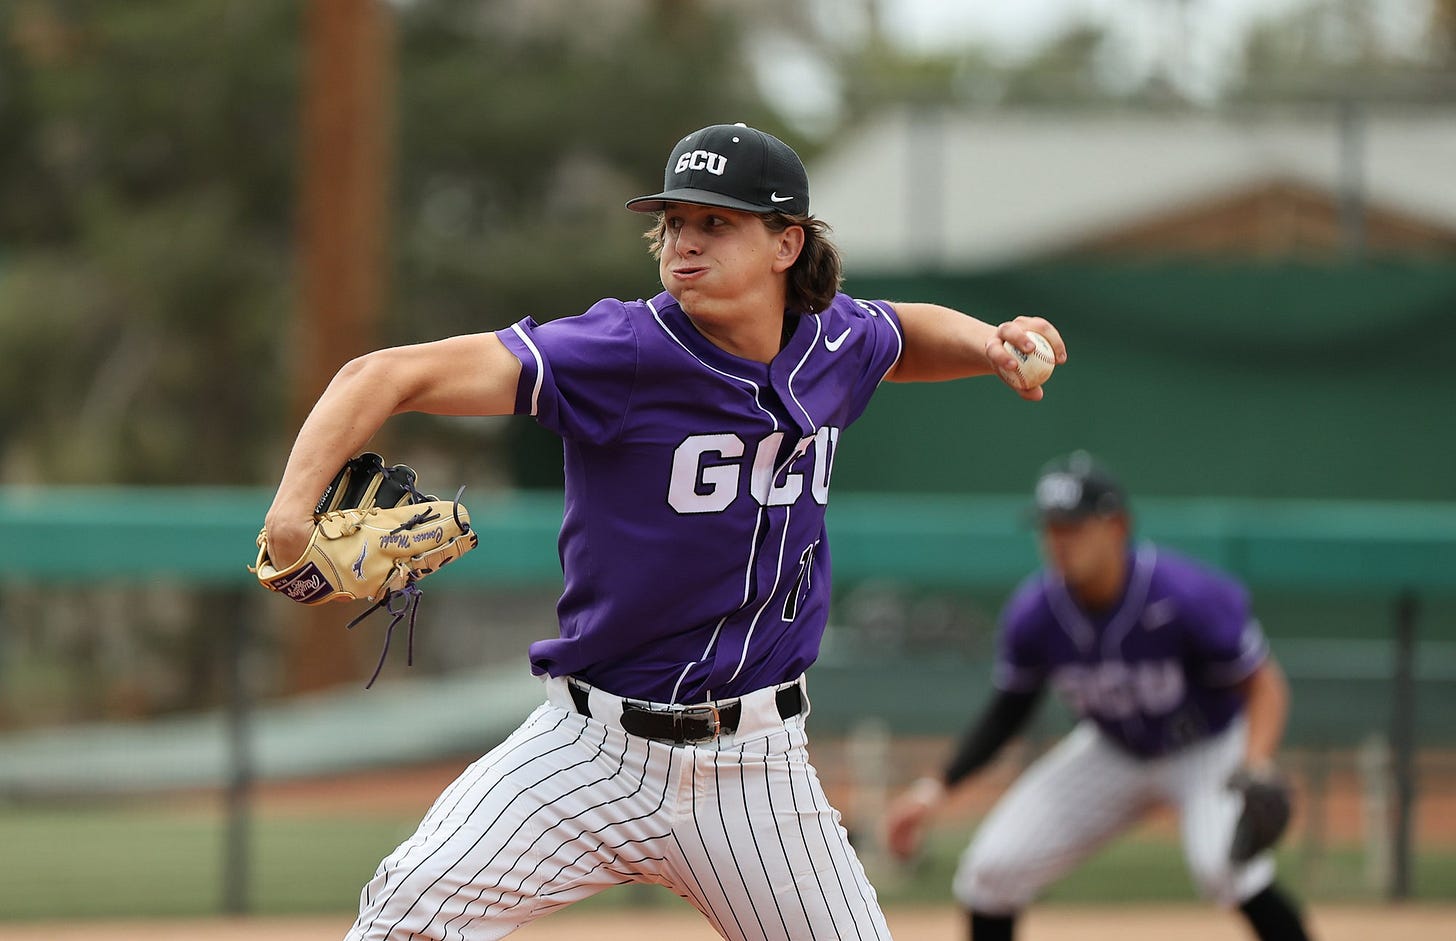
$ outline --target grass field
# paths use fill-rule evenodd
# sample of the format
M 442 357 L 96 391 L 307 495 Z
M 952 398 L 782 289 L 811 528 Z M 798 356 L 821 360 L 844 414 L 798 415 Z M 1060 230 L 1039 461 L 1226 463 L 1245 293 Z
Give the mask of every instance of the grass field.
M 193 802 L 180 808 L 154 805 L 82 805 L 65 807 L 0 809 L 0 844 L 11 850 L 0 857 L 0 921 L 77 918 L 206 916 L 221 911 L 224 862 L 223 820 L 215 808 Z M 293 810 L 259 814 L 251 831 L 251 863 L 247 893 L 250 911 L 260 915 L 349 913 L 378 860 L 413 830 L 414 815 L 381 811 L 306 815 Z M 1114 845 L 1051 890 L 1048 904 L 1182 903 L 1194 900 L 1176 844 L 1156 831 L 1140 831 Z M 1314 860 L 1303 859 L 1297 845 L 1282 851 L 1282 880 L 1312 902 L 1379 901 L 1380 893 L 1365 884 L 1362 854 L 1353 846 L 1330 848 Z M 883 869 L 875 878 L 885 906 L 945 905 L 952 868 L 967 832 L 953 828 L 941 833 L 918 866 Z M 1456 902 L 1456 849 L 1422 852 L 1415 871 L 1415 892 L 1418 899 Z M 583 905 L 599 909 L 628 908 L 640 911 L 681 905 L 667 890 L 643 887 L 617 889 Z

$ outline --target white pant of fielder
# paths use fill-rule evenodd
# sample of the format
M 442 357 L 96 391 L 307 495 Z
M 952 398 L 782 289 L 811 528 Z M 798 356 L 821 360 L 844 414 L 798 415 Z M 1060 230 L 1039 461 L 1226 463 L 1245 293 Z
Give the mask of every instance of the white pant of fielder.
M 443 792 L 413 835 L 386 858 L 361 894 L 360 915 L 347 936 L 350 941 L 413 939 L 486 941 L 617 884 L 663 884 L 696 907 L 720 934 L 729 939 L 889 939 L 877 898 L 807 755 L 804 723 L 808 708 L 789 720 L 779 717 L 772 688 L 745 695 L 738 730 L 706 744 L 677 746 L 627 734 L 618 724 L 622 700 L 592 689 L 589 718 L 576 711 L 565 679 L 547 679 L 547 700 L 503 743 L 471 766 Z
M 1040 892 L 1159 805 L 1171 805 L 1177 812 L 1186 863 L 1199 893 L 1226 907 L 1236 906 L 1270 885 L 1276 872 L 1271 851 L 1239 867 L 1228 859 L 1233 833 L 1242 804 L 1240 795 L 1226 788 L 1226 780 L 1241 764 L 1247 728 L 1241 719 L 1220 734 L 1163 758 L 1140 760 L 1121 750 L 1086 721 L 1030 766 L 989 813 L 962 858 L 954 882 L 954 894 L 964 907 L 992 915 L 1014 914 L 1027 906 Z

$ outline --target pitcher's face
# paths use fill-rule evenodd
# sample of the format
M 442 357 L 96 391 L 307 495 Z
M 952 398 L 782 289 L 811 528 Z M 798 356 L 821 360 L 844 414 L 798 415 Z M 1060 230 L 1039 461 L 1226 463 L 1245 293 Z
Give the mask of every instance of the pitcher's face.
M 796 227 L 780 232 L 771 231 L 757 214 L 721 208 L 673 202 L 665 206 L 663 246 L 658 264 L 662 285 L 691 316 L 701 306 L 758 296 L 777 283 L 793 264 L 803 241 L 802 230 Z

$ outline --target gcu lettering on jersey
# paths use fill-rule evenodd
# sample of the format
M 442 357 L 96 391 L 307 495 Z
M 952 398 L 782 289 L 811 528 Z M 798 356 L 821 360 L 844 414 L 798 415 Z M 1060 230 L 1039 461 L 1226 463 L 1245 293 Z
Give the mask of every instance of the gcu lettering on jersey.
M 1111 661 L 1094 664 L 1068 664 L 1057 670 L 1053 682 L 1057 691 L 1074 711 L 1113 720 L 1126 719 L 1138 713 L 1151 717 L 1168 713 L 1184 699 L 1185 677 L 1179 664 L 1171 659 L 1133 663 Z
M 727 158 L 722 155 L 703 150 L 694 150 L 680 156 L 675 166 L 675 173 L 682 173 L 691 170 L 705 170 L 715 175 L 721 175 L 726 171 Z
M 809 482 L 811 496 L 819 505 L 827 505 L 832 462 L 840 428 L 823 425 L 814 435 L 800 439 L 789 458 L 776 467 L 775 462 L 785 436 L 783 432 L 774 432 L 760 440 L 755 447 L 751 463 L 741 461 L 747 452 L 747 444 L 739 435 L 729 433 L 694 435 L 687 438 L 675 449 L 668 493 L 668 504 L 679 514 L 697 514 L 721 512 L 731 505 L 740 493 L 746 469 L 749 492 L 760 506 L 785 506 L 797 502 L 803 494 L 805 482 L 803 472 L 783 472 L 811 449 L 813 453 L 813 466 Z

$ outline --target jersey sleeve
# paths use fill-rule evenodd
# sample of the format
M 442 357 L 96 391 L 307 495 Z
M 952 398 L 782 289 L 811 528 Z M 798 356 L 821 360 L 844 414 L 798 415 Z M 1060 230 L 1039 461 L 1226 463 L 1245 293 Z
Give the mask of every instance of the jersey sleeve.
M 1252 675 L 1268 656 L 1269 648 L 1260 623 L 1252 613 L 1247 591 L 1232 579 L 1208 572 L 1206 579 L 1195 588 L 1195 596 L 1187 600 L 1187 607 L 1193 614 L 1189 622 L 1187 641 L 1193 666 L 1190 671 L 1195 680 L 1209 687 L 1225 687 L 1237 684 Z
M 1006 692 L 1029 693 L 1039 691 L 1047 682 L 1049 666 L 1045 645 L 1040 639 L 1047 617 L 1044 592 L 1038 578 L 1026 582 L 1015 592 L 1002 611 L 993 679 L 994 688 Z
M 832 309 L 838 316 L 825 321 L 825 344 L 848 341 L 847 345 L 858 358 L 860 371 L 849 395 L 847 418 L 850 423 L 862 415 L 875 391 L 891 368 L 897 363 L 903 351 L 903 333 L 898 315 L 890 303 L 882 300 L 868 301 L 840 295 Z
M 609 442 L 619 434 L 625 422 L 637 376 L 638 345 L 628 306 L 617 300 L 602 300 L 582 314 L 539 324 L 528 317 L 496 334 L 522 364 L 514 413 L 532 415 L 542 426 L 565 438 L 597 444 Z

